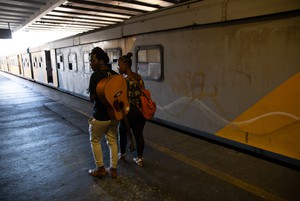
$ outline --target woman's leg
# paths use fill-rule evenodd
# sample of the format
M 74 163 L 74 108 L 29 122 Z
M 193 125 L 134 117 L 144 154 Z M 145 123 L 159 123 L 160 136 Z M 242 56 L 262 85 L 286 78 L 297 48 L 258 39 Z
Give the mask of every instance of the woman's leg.
M 143 156 L 144 146 L 145 142 L 144 141 L 143 132 L 144 126 L 145 124 L 141 122 L 136 123 L 132 128 L 133 130 L 133 134 L 135 138 L 136 142 L 137 156 L 140 158 L 144 157 Z
M 145 142 L 144 141 L 143 132 L 146 120 L 143 116 L 139 109 L 136 107 L 132 107 L 131 105 L 131 110 L 128 114 L 128 118 L 136 141 L 137 155 L 137 156 L 141 158 L 143 156 L 144 146 Z

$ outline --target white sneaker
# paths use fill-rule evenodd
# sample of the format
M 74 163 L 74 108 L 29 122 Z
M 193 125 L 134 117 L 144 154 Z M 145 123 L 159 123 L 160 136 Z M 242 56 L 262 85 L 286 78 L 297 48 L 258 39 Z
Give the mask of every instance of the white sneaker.
M 144 164 L 144 160 L 145 159 L 136 157 L 134 158 L 133 159 L 138 166 L 142 167 Z

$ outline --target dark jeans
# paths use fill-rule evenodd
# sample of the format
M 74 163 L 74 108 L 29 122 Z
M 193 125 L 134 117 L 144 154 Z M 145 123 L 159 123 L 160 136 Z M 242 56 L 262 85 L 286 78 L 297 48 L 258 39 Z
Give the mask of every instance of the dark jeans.
M 133 105 L 130 105 L 130 110 L 127 115 L 127 118 L 129 122 L 129 124 L 136 142 L 137 155 L 138 157 L 142 157 L 143 156 L 144 146 L 144 142 L 143 131 L 146 121 L 146 120 L 143 115 L 137 107 Z M 126 126 L 123 120 L 121 120 L 119 125 L 119 129 L 120 145 L 121 154 L 125 154 L 126 150 L 127 140 L 127 131 Z

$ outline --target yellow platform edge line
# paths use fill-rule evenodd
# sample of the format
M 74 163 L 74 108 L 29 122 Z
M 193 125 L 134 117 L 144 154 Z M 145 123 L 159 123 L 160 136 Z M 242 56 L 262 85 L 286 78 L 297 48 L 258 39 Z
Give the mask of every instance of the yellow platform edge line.
M 189 165 L 208 174 L 226 182 L 246 191 L 251 193 L 259 197 L 269 201 L 284 201 L 286 200 L 282 198 L 266 191 L 253 185 L 234 177 L 208 166 L 204 164 L 189 158 L 179 153 L 158 145 L 148 140 L 147 143 L 148 145 L 161 152 L 176 159 Z

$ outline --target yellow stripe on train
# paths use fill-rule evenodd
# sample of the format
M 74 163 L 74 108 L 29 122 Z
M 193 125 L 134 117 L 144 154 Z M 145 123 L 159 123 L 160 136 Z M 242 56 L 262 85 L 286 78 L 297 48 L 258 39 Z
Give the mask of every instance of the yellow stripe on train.
M 300 103 L 298 102 L 300 99 L 300 71 L 298 73 L 279 86 L 279 87 L 260 100 L 250 108 L 222 129 L 216 133 L 216 135 L 269 151 L 300 160 Z

